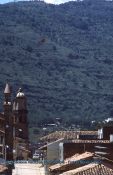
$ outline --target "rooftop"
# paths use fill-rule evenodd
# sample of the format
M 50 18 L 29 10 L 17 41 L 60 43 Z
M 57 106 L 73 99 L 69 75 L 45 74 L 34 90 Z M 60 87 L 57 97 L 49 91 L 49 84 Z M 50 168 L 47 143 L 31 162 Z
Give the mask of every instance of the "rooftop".
M 75 154 L 75 155 L 69 158 L 65 159 L 64 163 L 60 163 L 50 166 L 49 169 L 51 171 L 57 170 L 67 166 L 68 165 L 70 165 L 75 164 L 76 166 L 76 162 L 78 165 L 77 161 L 83 160 L 88 158 L 92 158 L 94 154 L 90 152 L 85 152 L 85 153 L 78 155 L 80 154 Z
M 25 95 L 20 87 L 19 89 L 16 97 L 25 97 Z
M 0 173 L 5 172 L 3 171 L 7 170 L 7 167 L 3 166 L 5 165 L 0 165 Z
M 91 175 L 89 174 L 94 175 L 100 175 L 98 174 L 103 175 L 113 175 L 113 169 L 110 168 L 102 164 L 90 163 L 92 164 L 89 164 L 79 168 L 65 172 L 59 175 Z
M 64 143 L 110 143 L 110 140 L 85 140 L 78 139 L 74 140 L 65 140 Z
M 67 139 L 74 139 L 72 140 L 77 139 L 78 135 L 93 135 L 91 136 L 96 135 L 98 135 L 98 131 L 57 131 L 55 132 L 54 132 L 48 135 L 41 138 L 42 141 L 52 141 L 62 138 L 69 140 Z
M 4 94 L 10 94 L 11 93 L 9 84 L 7 83 L 6 82 L 5 91 L 4 89 Z

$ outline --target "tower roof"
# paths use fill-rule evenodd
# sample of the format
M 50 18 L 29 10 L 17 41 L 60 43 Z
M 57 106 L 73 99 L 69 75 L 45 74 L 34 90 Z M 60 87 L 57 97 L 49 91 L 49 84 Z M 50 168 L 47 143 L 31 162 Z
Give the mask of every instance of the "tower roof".
M 4 89 L 4 94 L 10 94 L 11 92 L 10 87 L 8 83 L 6 83 L 5 90 Z
M 25 97 L 25 95 L 20 87 L 19 89 L 16 97 Z
M 16 97 L 13 103 L 13 111 L 26 110 L 27 110 L 26 101 L 26 97 L 24 93 L 20 87 L 17 93 Z

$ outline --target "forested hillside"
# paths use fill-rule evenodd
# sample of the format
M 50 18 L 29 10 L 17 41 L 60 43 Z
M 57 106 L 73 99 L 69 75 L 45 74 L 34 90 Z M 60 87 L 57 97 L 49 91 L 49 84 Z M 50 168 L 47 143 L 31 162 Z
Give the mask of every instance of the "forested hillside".
M 4 86 L 7 79 L 13 87 L 13 90 L 16 91 L 18 86 L 22 86 L 28 98 L 29 118 L 30 123 L 40 123 L 47 122 L 52 122 L 52 118 L 61 117 L 66 122 L 79 122 L 80 120 L 87 121 L 97 119 L 103 119 L 112 115 L 113 107 L 113 1 L 95 0 L 85 0 L 81 2 L 69 2 L 64 4 L 58 5 L 47 4 L 43 2 L 19 2 L 0 5 L 0 85 L 1 105 L 3 100 L 2 95 Z

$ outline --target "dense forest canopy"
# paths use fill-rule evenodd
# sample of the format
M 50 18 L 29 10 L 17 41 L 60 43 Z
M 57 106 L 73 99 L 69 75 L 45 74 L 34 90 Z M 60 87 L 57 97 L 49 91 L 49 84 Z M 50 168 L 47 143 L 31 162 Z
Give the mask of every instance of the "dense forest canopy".
M 29 119 L 30 123 L 41 123 L 49 121 L 50 123 L 53 122 L 56 117 L 61 117 L 64 122 L 78 122 L 82 119 L 87 121 L 97 119 L 103 119 L 113 115 L 113 110 L 113 1 L 97 0 L 86 0 L 82 1 L 70 2 L 59 5 L 47 4 L 43 2 L 23 2 L 11 3 L 0 5 L 0 83 L 1 105 L 3 100 L 2 95 L 4 86 L 7 79 L 13 87 L 14 92 L 18 86 L 22 86 L 28 98 Z

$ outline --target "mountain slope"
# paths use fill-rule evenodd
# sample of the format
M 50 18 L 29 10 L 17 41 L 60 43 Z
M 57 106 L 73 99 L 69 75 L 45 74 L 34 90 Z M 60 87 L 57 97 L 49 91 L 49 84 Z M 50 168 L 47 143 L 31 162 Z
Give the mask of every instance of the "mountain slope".
M 56 117 L 62 117 L 65 122 L 76 122 L 82 120 L 87 120 L 86 121 L 105 118 L 112 114 L 113 98 L 113 38 L 113 2 L 108 2 L 103 0 L 99 1 L 90 0 L 86 0 L 82 2 L 71 2 L 59 5 L 58 6 L 46 4 L 42 2 L 25 2 L 11 3 L 4 5 L 0 5 L 0 73 L 1 95 L 2 97 L 2 89 L 7 78 L 16 90 L 19 85 L 23 87 L 28 97 L 29 117 L 30 122 L 41 123 L 48 118 L 48 121 Z

